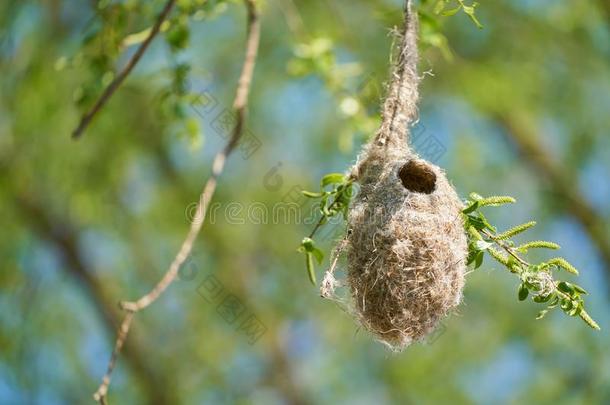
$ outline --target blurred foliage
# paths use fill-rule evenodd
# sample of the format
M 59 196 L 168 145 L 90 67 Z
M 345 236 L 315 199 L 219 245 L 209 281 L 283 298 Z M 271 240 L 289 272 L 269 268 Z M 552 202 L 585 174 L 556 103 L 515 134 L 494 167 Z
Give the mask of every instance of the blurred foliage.
M 323 251 L 316 246 L 313 238 L 320 229 L 325 225 L 334 217 L 341 214 L 343 220 L 346 222 L 351 199 L 354 194 L 353 187 L 354 180 L 340 173 L 332 173 L 324 175 L 320 182 L 320 192 L 314 192 L 303 190 L 302 194 L 306 197 L 318 200 L 316 207 L 319 212 L 320 218 L 312 230 L 308 237 L 304 238 L 298 250 L 306 255 L 306 266 L 309 276 L 309 278 L 313 285 L 317 285 L 313 260 L 314 256 L 320 265 L 323 261 L 324 255 Z
M 362 332 L 344 312 L 320 298 L 303 277 L 303 259 L 293 251 L 321 216 L 297 190 L 316 188 L 321 175 L 346 168 L 361 144 L 376 128 L 392 40 L 387 30 L 402 23 L 401 1 L 387 0 L 338 2 L 268 0 L 263 3 L 263 34 L 249 112 L 248 130 L 263 143 L 253 156 L 233 155 L 217 189 L 215 219 L 206 224 L 180 280 L 133 324 L 131 355 L 122 356 L 110 392 L 110 403 L 166 402 L 191 404 L 368 403 L 477 403 L 601 404 L 610 402 L 608 264 L 594 240 L 609 238 L 610 116 L 610 7 L 606 1 L 487 1 L 474 10 L 483 30 L 472 23 L 464 6 L 451 18 L 434 13 L 437 1 L 420 2 L 423 86 L 417 149 L 425 158 L 431 141 L 446 148 L 438 161 L 460 192 L 475 189 L 486 195 L 512 194 L 522 202 L 508 212 L 489 212 L 490 222 L 507 229 L 516 217 L 536 217 L 542 225 L 528 231 L 535 240 L 550 235 L 564 247 L 565 258 L 581 269 L 580 285 L 591 294 L 586 306 L 603 329 L 598 334 L 554 311 L 536 323 L 529 318 L 538 303 L 520 303 L 504 291 L 514 288 L 514 277 L 490 261 L 469 275 L 463 306 L 427 341 L 400 355 L 392 355 Z M 4 268 L 0 273 L 0 403 L 88 403 L 103 374 L 115 334 L 112 316 L 120 299 L 133 299 L 149 289 L 170 263 L 189 225 L 186 210 L 209 173 L 211 156 L 226 141 L 213 124 L 217 114 L 230 107 L 243 54 L 244 10 L 240 1 L 181 1 L 138 66 L 98 116 L 78 143 L 69 138 L 80 116 L 133 53 L 163 6 L 164 1 L 6 1 L 0 3 L 0 195 L 2 199 L 0 245 Z M 550 179 L 517 144 L 508 124 L 517 118 L 530 124 L 544 154 L 567 174 L 574 195 L 591 203 L 591 217 L 602 229 L 595 238 L 573 213 L 574 199 L 559 193 Z M 229 322 L 201 295 L 200 284 L 212 274 L 267 330 L 252 346 L 236 321 Z M 218 104 L 206 114 L 198 114 L 191 104 L 206 89 Z M 289 202 L 299 205 L 298 217 L 273 217 L 274 207 Z M 332 232 L 316 235 L 316 247 L 327 252 L 337 235 Z M 267 221 L 251 219 L 254 203 L 268 211 Z M 530 251 L 532 263 L 546 260 L 536 251 Z

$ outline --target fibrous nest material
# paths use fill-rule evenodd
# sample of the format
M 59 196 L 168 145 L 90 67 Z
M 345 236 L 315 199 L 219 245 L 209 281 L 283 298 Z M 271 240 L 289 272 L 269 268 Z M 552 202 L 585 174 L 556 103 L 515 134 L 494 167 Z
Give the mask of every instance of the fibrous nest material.
M 348 213 L 348 234 L 344 242 L 347 255 L 347 283 L 351 291 L 352 309 L 360 323 L 378 339 L 397 351 L 429 334 L 446 314 L 461 301 L 466 265 L 467 241 L 460 212 L 463 204 L 442 170 L 437 166 L 418 157 L 407 145 L 408 130 L 416 115 L 416 105 L 418 96 L 417 53 L 416 39 L 417 19 L 408 0 L 405 10 L 405 27 L 399 39 L 398 57 L 394 67 L 383 109 L 382 125 L 373 139 L 364 149 L 348 175 L 360 185 L 360 191 L 353 201 Z M 328 296 L 328 283 L 323 293 Z
M 431 332 L 448 311 L 460 303 L 464 281 L 467 242 L 460 214 L 462 203 L 440 168 L 416 157 L 405 150 L 403 154 L 398 154 L 389 159 L 384 156 L 381 163 L 367 165 L 360 184 L 361 188 L 350 209 L 348 224 L 350 231 L 347 248 L 348 284 L 351 290 L 356 312 L 363 325 L 381 340 L 398 349 L 424 337 Z M 413 188 L 408 188 L 402 183 L 406 177 Z

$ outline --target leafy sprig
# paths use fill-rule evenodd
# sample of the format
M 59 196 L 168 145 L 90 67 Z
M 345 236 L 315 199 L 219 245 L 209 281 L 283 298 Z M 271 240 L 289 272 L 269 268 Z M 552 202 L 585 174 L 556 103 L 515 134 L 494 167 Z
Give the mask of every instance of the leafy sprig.
M 436 15 L 448 16 L 452 16 L 456 14 L 460 11 L 463 11 L 472 21 L 480 30 L 483 26 L 475 15 L 475 11 L 479 4 L 478 2 L 473 2 L 469 5 L 465 4 L 465 0 L 438 0 L 435 5 L 433 10 Z
M 583 296 L 588 293 L 581 287 L 570 282 L 556 280 L 553 276 L 553 271 L 563 270 L 575 275 L 579 275 L 577 269 L 563 258 L 557 257 L 538 264 L 532 264 L 524 259 L 522 255 L 535 248 L 542 248 L 556 250 L 560 248 L 558 244 L 546 241 L 533 241 L 516 246 L 511 238 L 526 231 L 535 225 L 534 221 L 528 222 L 499 233 L 495 227 L 490 224 L 480 209 L 489 206 L 499 206 L 516 202 L 515 198 L 504 196 L 497 196 L 485 198 L 473 192 L 462 211 L 466 230 L 469 237 L 469 251 L 467 265 L 473 265 L 475 269 L 482 265 L 485 253 L 519 277 L 518 300 L 523 301 L 531 295 L 533 301 L 537 303 L 546 304 L 546 308 L 540 311 L 536 319 L 541 319 L 552 309 L 559 307 L 569 316 L 578 316 L 593 329 L 600 330 L 599 326 L 585 310 Z
M 340 173 L 331 173 L 324 176 L 320 183 L 320 191 L 316 192 L 302 190 L 303 195 L 309 198 L 319 200 L 319 210 L 321 217 L 308 237 L 304 238 L 299 246 L 298 251 L 305 254 L 306 264 L 309 278 L 312 284 L 316 286 L 316 280 L 314 264 L 314 259 L 321 265 L 325 254 L 317 247 L 313 238 L 319 229 L 333 217 L 342 213 L 344 221 L 347 217 L 347 213 L 353 193 L 353 180 Z

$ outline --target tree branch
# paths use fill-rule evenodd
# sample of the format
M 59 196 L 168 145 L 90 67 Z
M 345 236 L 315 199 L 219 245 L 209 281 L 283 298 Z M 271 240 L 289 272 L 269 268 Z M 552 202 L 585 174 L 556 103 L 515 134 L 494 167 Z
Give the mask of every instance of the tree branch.
M 116 77 L 106 88 L 95 104 L 82 117 L 77 127 L 72 134 L 72 139 L 78 139 L 83 133 L 94 117 L 110 98 L 137 64 L 154 38 L 160 30 L 162 24 L 168 16 L 176 1 L 177 0 L 168 0 L 147 37 L 142 43 L 120 73 Z
M 192 222 L 190 229 L 178 252 L 167 271 L 150 292 L 135 301 L 129 302 L 121 302 L 121 307 L 127 312 L 121 324 L 108 367 L 101 384 L 93 397 L 101 403 L 105 403 L 112 373 L 123 346 L 128 336 L 130 327 L 135 314 L 147 307 L 157 300 L 175 279 L 180 268 L 191 252 L 194 242 L 200 231 L 203 224 L 207 209 L 215 191 L 218 178 L 222 173 L 227 159 L 241 138 L 245 122 L 249 91 L 257 55 L 260 36 L 260 25 L 258 11 L 254 0 L 244 0 L 247 8 L 247 35 L 245 56 L 242 70 L 238 82 L 236 95 L 233 106 L 237 114 L 237 121 L 233 129 L 231 137 L 225 147 L 215 156 L 212 166 L 212 173 L 205 184 L 199 200 L 195 217 Z

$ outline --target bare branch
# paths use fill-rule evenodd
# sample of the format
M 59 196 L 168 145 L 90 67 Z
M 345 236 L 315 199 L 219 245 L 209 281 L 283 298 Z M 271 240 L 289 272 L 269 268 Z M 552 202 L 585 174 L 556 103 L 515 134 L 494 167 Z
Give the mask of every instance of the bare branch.
M 137 64 L 154 38 L 160 30 L 161 26 L 166 19 L 177 0 L 168 0 L 147 37 L 142 43 L 123 69 L 107 87 L 99 98 L 89 111 L 83 115 L 77 128 L 72 132 L 72 139 L 78 139 L 91 122 L 94 117 L 110 98 Z
M 118 330 L 118 334 L 108 367 L 106 374 L 104 375 L 102 383 L 94 395 L 94 399 L 104 405 L 106 402 L 106 397 L 109 385 L 110 385 L 110 379 L 119 355 L 127 337 L 132 320 L 135 312 L 128 311 L 120 325 Z
M 254 69 L 258 49 L 260 34 L 260 25 L 258 11 L 254 0 L 244 0 L 248 11 L 246 49 L 243 67 L 238 82 L 237 90 L 233 106 L 237 114 L 237 120 L 230 139 L 224 148 L 215 156 L 212 166 L 212 172 L 205 184 L 199 200 L 195 217 L 192 222 L 190 229 L 177 254 L 166 273 L 150 292 L 133 302 L 122 302 L 121 307 L 127 312 L 119 330 L 114 349 L 106 373 L 100 386 L 94 395 L 95 399 L 101 403 L 105 403 L 111 376 L 122 348 L 127 338 L 132 320 L 136 313 L 144 309 L 157 300 L 175 279 L 180 268 L 191 252 L 194 242 L 201 230 L 207 209 L 215 191 L 218 178 L 222 173 L 227 159 L 241 138 L 245 122 L 249 91 Z

